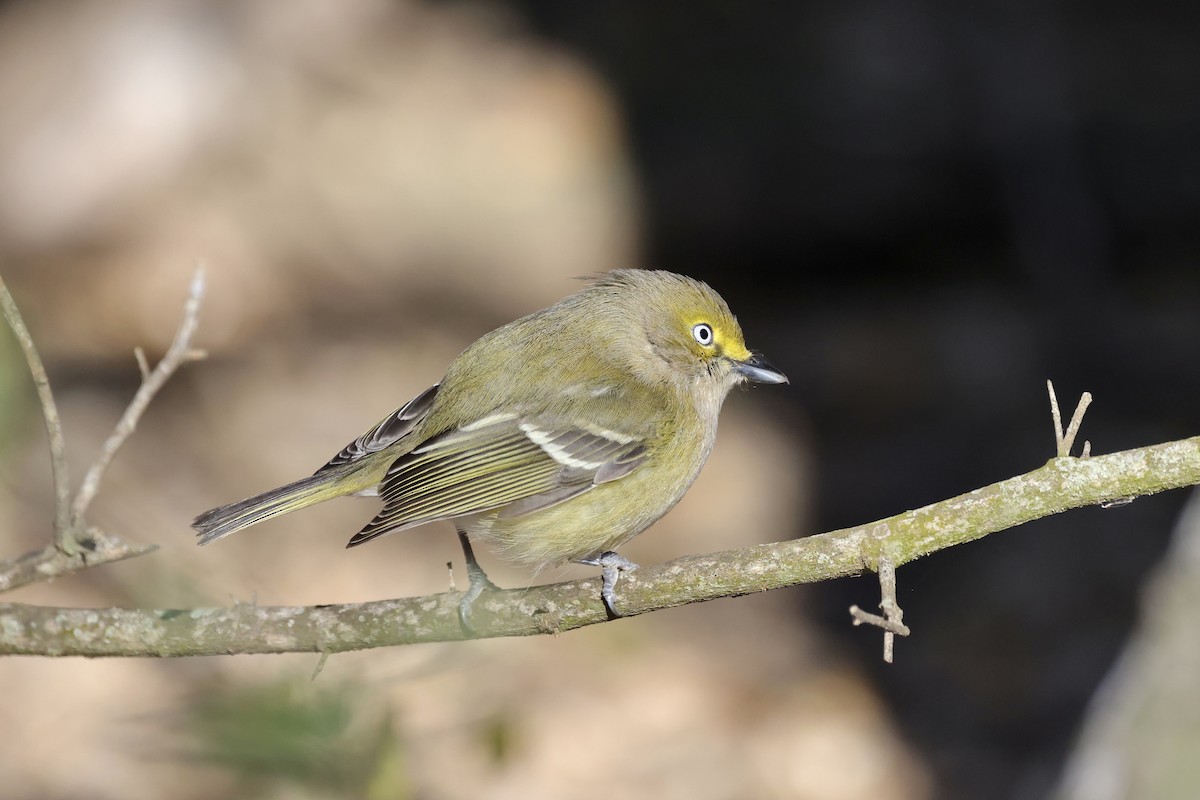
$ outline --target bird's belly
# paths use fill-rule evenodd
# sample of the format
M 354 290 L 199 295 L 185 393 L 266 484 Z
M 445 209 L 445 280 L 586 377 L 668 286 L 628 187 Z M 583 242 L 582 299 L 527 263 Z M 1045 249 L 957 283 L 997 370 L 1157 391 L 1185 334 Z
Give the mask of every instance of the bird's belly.
M 646 529 L 671 509 L 686 491 L 699 471 L 700 462 L 680 461 L 688 467 L 684 470 L 641 469 L 621 480 L 597 486 L 560 504 L 524 515 L 500 518 L 493 512 L 460 522 L 467 532 L 490 541 L 503 557 L 518 563 L 542 566 L 588 558 L 619 547 Z

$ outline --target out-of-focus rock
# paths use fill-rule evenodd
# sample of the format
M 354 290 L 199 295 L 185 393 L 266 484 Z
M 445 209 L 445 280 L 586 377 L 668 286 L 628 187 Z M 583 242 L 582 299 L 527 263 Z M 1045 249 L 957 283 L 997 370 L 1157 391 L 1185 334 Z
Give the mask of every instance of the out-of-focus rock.
M 1195 742 L 1200 739 L 1200 641 L 1196 637 L 1194 615 L 1200 596 L 1200 495 L 1194 491 L 1177 526 L 1172 545 L 1144 592 L 1141 624 L 1093 700 L 1076 747 L 1070 758 L 1056 797 L 1066 800 L 1185 800 L 1195 795 L 1198 776 Z
M 567 277 L 635 265 L 637 202 L 617 112 L 605 88 L 578 62 L 531 39 L 499 11 L 476 5 L 446 11 L 413 4 L 303 2 L 295 20 L 281 22 L 267 4 L 160 3 L 128 0 L 108 7 L 20 6 L 0 22 L 0 90 L 0 253 L 17 292 L 39 281 L 30 315 L 79 320 L 41 334 L 46 354 L 103 355 L 164 338 L 176 320 L 167 289 L 203 260 L 213 277 L 205 344 L 221 353 L 267 326 L 357 308 L 342 324 L 387 321 L 464 307 L 494 321 L 536 308 L 565 293 Z

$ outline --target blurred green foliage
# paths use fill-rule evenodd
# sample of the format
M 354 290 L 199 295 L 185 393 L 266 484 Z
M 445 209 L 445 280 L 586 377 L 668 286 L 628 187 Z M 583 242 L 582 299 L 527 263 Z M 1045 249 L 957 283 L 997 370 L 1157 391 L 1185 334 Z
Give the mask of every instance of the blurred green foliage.
M 510 760 L 518 744 L 518 731 L 510 714 L 498 714 L 486 720 L 481 729 L 485 749 L 494 764 L 500 765 Z
M 412 796 L 402 753 L 387 705 L 372 702 L 363 689 L 353 686 L 317 687 L 308 679 L 295 678 L 255 686 L 219 687 L 205 692 L 191 707 L 188 726 L 194 741 L 193 756 L 232 771 L 243 784 L 238 796 L 268 796 L 288 786 L 322 797 L 366 798 L 370 800 L 403 800 Z

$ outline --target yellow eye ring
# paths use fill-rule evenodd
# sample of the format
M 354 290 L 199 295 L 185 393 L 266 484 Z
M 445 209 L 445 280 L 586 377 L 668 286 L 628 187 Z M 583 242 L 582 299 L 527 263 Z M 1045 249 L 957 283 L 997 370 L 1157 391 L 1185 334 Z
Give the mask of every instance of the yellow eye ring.
M 713 346 L 715 339 L 715 335 L 712 326 L 705 322 L 701 322 L 694 325 L 691 330 L 693 338 L 700 344 L 705 347 L 709 347 Z

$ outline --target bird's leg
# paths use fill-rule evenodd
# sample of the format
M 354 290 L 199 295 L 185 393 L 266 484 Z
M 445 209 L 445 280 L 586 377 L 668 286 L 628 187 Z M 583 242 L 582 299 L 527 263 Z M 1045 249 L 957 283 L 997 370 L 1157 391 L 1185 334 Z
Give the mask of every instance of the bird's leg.
M 461 529 L 457 529 L 458 536 L 464 555 L 469 584 L 459 603 L 459 616 L 462 627 L 468 634 L 475 631 L 469 621 L 473 602 L 486 590 L 498 590 L 499 587 L 492 583 L 476 560 L 468 534 Z
M 577 563 L 601 567 L 603 580 L 601 596 L 610 620 L 623 616 L 616 610 L 615 595 L 614 591 L 620 572 L 637 570 L 638 565 L 613 551 L 606 551 L 597 556 L 581 559 Z

